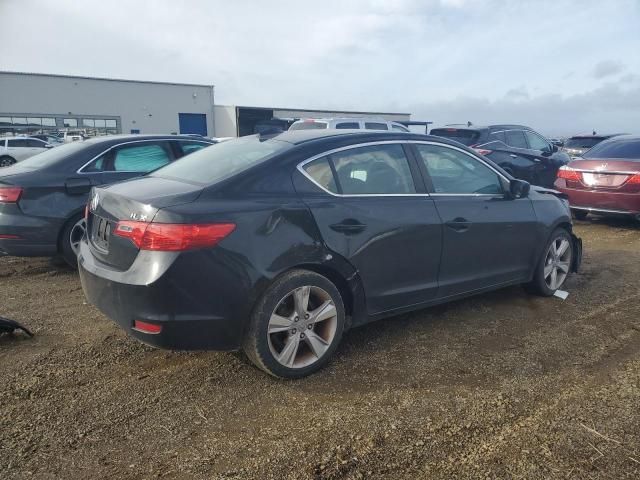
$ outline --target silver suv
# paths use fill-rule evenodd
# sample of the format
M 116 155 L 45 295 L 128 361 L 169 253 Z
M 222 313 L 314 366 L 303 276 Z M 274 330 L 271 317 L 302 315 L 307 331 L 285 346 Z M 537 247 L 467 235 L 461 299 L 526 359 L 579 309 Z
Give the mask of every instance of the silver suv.
M 301 119 L 295 122 L 290 126 L 289 130 L 334 129 L 359 129 L 378 130 L 404 132 L 411 132 L 408 128 L 399 123 L 377 118 L 321 118 L 319 119 Z

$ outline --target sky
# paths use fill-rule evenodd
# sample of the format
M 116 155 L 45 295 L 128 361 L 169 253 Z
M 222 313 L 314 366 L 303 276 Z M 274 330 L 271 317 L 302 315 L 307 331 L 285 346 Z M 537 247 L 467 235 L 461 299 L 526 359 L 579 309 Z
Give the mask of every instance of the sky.
M 494 123 L 521 123 L 554 137 L 593 131 L 640 133 L 640 0 L 513 0 L 317 0 L 313 1 L 187 0 L 178 1 L 62 0 L 0 0 L 0 70 L 207 84 L 214 84 L 217 104 L 368 111 L 411 112 L 413 120 L 429 120 L 438 125 L 471 121 L 476 125 Z

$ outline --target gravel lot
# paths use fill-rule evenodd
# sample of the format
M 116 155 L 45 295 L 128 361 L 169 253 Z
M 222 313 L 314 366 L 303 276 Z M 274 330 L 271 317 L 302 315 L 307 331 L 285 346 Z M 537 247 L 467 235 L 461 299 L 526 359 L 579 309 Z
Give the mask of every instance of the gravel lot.
M 597 219 L 576 225 L 585 247 L 583 271 L 568 282 L 569 299 L 530 297 L 519 286 L 380 322 L 349 332 L 330 367 L 307 379 L 295 382 L 274 380 L 252 367 L 238 355 L 226 353 L 178 353 L 151 349 L 128 337 L 85 302 L 76 273 L 55 268 L 45 259 L 0 258 L 0 314 L 24 322 L 37 334 L 32 340 L 22 336 L 0 337 L 0 478 L 218 478 L 222 479 L 269 478 L 313 479 L 516 478 L 640 478 L 640 226 L 623 220 Z

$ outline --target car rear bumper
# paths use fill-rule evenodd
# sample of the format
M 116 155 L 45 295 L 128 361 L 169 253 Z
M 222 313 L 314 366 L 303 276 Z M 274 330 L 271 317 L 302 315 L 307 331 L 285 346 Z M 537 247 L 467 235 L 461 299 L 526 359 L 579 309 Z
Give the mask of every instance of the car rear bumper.
M 637 216 L 640 212 L 640 194 L 636 193 L 623 193 L 607 192 L 588 190 L 580 190 L 560 187 L 556 182 L 556 188 L 560 191 L 568 195 L 571 209 L 590 211 L 595 213 L 610 214 L 620 214 Z
M 51 221 L 50 219 L 25 215 L 15 204 L 0 205 L 0 255 L 23 256 L 51 256 L 57 254 L 57 236 L 61 226 L 59 221 Z
M 218 278 L 211 278 L 206 270 L 193 265 L 191 261 L 182 262 L 178 260 L 165 269 L 160 265 L 161 276 L 149 283 L 139 283 L 135 276 L 135 271 L 117 272 L 102 264 L 93 257 L 86 242 L 82 242 L 78 261 L 81 284 L 87 300 L 131 335 L 142 342 L 155 347 L 179 350 L 216 350 L 227 351 L 240 349 L 248 312 L 237 305 L 247 305 L 246 295 L 241 301 L 242 290 L 231 279 L 226 282 Z M 162 327 L 159 333 L 147 333 L 134 329 L 135 320 L 149 323 Z M 227 289 L 235 289 L 234 293 Z

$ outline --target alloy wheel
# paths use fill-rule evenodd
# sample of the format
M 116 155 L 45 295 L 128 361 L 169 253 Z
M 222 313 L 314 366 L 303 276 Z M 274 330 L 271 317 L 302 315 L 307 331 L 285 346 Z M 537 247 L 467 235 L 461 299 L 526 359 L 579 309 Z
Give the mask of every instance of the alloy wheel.
M 69 237 L 71 249 L 77 257 L 79 253 L 80 243 L 86 231 L 86 223 L 84 218 L 82 218 L 71 229 Z
M 15 160 L 14 160 L 10 158 L 4 158 L 0 159 L 0 168 L 3 167 L 7 167 L 12 165 L 16 163 Z
M 270 351 L 274 358 L 282 365 L 289 368 L 302 368 L 310 365 L 322 358 L 332 344 L 336 334 L 338 323 L 338 313 L 334 302 L 329 294 L 321 288 L 316 286 L 302 286 L 288 293 L 278 304 L 269 319 L 267 336 Z
M 564 237 L 558 237 L 552 241 L 545 258 L 544 271 L 544 280 L 547 286 L 551 290 L 556 290 L 562 286 L 569 273 L 572 255 L 572 251 L 570 243 L 568 239 Z

